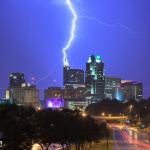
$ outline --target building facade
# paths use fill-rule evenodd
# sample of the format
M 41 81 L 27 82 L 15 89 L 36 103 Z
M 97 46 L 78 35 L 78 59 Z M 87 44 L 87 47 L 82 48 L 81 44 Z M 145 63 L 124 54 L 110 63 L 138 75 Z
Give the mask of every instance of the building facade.
M 39 95 L 39 91 L 36 87 L 35 85 L 26 84 L 25 81 L 24 74 L 20 73 L 12 73 L 9 77 L 9 82 L 10 84 L 8 88 L 6 89 L 5 94 L 5 98 L 8 99 L 14 99 L 16 104 L 21 105 L 37 107 L 39 105 L 40 99 Z
M 121 88 L 120 90 L 121 84 L 121 78 L 114 77 L 110 77 L 106 76 L 105 79 L 105 98 L 111 100 L 116 99 L 122 101 L 121 92 L 120 94 L 121 90 L 120 92 Z
M 123 91 L 124 101 L 127 102 L 131 100 L 136 100 L 138 102 L 142 100 L 143 98 L 143 84 L 139 82 L 135 82 L 131 81 L 122 80 L 121 85 L 123 89 Z
M 24 84 L 26 83 L 25 78 L 23 73 L 11 73 L 9 77 L 9 86 L 12 87 L 20 87 Z
M 64 87 L 67 88 L 73 88 L 75 89 L 79 87 L 83 87 L 84 85 L 84 71 L 81 69 L 70 69 L 70 67 L 66 66 L 68 67 L 64 67 L 63 75 L 63 79 Z
M 61 87 L 49 87 L 48 89 L 44 90 L 44 100 L 46 100 L 50 98 L 59 98 L 63 97 L 62 92 L 62 91 Z
M 105 80 L 104 73 L 104 64 L 101 57 L 100 56 L 96 56 L 92 55 L 93 56 L 90 56 L 87 63 L 86 64 L 86 73 L 85 82 L 86 88 L 87 92 L 86 90 L 87 99 L 92 100 L 94 102 L 104 99 Z
M 40 99 L 39 94 L 39 90 L 36 88 L 37 87 L 32 85 L 28 86 L 30 85 L 26 86 L 28 85 L 21 87 L 10 87 L 6 90 L 5 95 L 6 95 L 5 98 L 8 99 L 14 99 L 16 104 L 21 105 L 30 106 L 37 107 L 39 105 Z

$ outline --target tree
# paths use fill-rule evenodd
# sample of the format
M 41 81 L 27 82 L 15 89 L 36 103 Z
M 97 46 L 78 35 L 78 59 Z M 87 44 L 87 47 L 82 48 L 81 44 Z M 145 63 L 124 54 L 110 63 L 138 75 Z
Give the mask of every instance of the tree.
M 1 121 L 0 126 L 0 130 L 3 134 L 4 138 L 4 145 L 3 149 L 9 150 L 7 149 L 15 150 L 30 149 L 32 144 L 32 129 L 30 125 L 31 117 L 35 112 L 34 109 L 33 109 L 29 107 L 25 107 L 13 105 L 4 105 L 0 107 L 0 119 Z
M 72 111 L 67 109 L 61 110 L 57 110 L 47 109 L 39 111 L 36 111 L 32 108 L 13 105 L 8 105 L 6 106 L 1 106 L 0 111 L 0 118 L 1 122 L 0 127 L 0 133 L 3 133 L 5 139 L 5 144 L 4 149 L 9 150 L 7 149 L 16 150 L 26 150 L 31 149 L 31 146 L 35 143 L 39 144 L 43 150 L 48 150 L 48 149 L 52 143 L 56 143 L 62 145 L 62 150 L 69 150 L 71 145 L 76 145 L 76 150 L 84 149 L 85 144 L 88 142 L 97 141 L 101 138 L 105 136 L 104 132 L 107 127 L 104 125 L 96 123 L 93 119 L 88 116 L 84 117 L 77 111 Z

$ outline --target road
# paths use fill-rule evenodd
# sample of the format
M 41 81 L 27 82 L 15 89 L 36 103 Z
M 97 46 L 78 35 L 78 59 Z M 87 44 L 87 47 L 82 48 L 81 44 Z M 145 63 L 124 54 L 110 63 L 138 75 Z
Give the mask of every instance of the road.
M 113 127 L 113 132 L 114 146 L 114 150 L 150 150 L 150 145 L 146 140 L 145 142 L 145 137 L 143 137 L 137 132 L 133 130 L 129 129 L 123 129 L 113 126 L 112 129 Z

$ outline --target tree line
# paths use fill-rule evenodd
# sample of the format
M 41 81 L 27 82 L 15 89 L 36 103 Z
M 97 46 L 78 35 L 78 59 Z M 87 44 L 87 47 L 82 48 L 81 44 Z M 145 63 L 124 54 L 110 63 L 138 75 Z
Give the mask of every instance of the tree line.
M 143 100 L 139 102 L 138 102 L 134 100 L 130 100 L 130 101 L 125 103 L 115 100 L 110 100 L 106 99 L 100 102 L 89 105 L 86 109 L 87 112 L 91 115 L 101 115 L 104 111 L 106 115 L 110 114 L 114 115 L 118 115 L 123 114 L 128 116 L 132 115 L 133 117 L 138 116 L 142 118 L 144 118 L 150 116 L 150 100 Z M 132 105 L 132 110 L 131 108 Z
M 109 131 L 105 123 L 98 123 L 94 120 L 88 116 L 82 116 L 80 112 L 76 110 L 74 111 L 66 109 L 55 110 L 49 109 L 45 109 L 38 111 L 30 107 L 26 107 L 14 105 L 0 105 L 0 137 L 3 142 L 3 150 L 28 150 L 32 149 L 32 144 L 38 143 L 42 150 L 48 150 L 52 143 L 56 143 L 61 145 L 63 150 L 69 150 L 72 144 L 75 146 L 76 150 L 80 150 L 85 149 L 86 142 L 90 143 L 94 140 L 96 142 L 105 137 L 109 135 Z

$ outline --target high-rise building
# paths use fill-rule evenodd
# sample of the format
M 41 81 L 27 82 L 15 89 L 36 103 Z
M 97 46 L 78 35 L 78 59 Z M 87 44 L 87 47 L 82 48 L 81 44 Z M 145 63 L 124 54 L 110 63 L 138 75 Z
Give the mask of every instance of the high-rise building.
M 39 97 L 39 91 L 36 87 L 35 85 L 26 84 L 24 74 L 22 73 L 12 73 L 11 75 L 10 73 L 9 80 L 9 86 L 7 90 L 6 88 L 5 94 L 5 98 L 8 99 L 14 99 L 16 104 L 23 105 L 27 105 L 34 106 L 34 107 L 38 106 L 40 98 Z
M 63 83 L 64 87 L 68 82 L 68 79 L 70 68 L 69 66 L 64 66 L 63 69 Z
M 25 80 L 24 75 L 23 73 L 11 73 L 9 77 L 9 86 L 12 87 L 21 87 L 23 83 L 24 84 L 25 84 Z
M 64 88 L 63 91 L 63 97 L 65 100 L 68 99 L 77 99 L 77 89 L 71 88 Z
M 142 100 L 143 98 L 143 84 L 139 82 L 136 82 L 123 80 L 121 81 L 121 85 L 123 89 L 123 91 L 124 101 L 126 102 L 132 100 L 136 100 L 138 102 Z
M 121 82 L 121 78 L 114 77 L 110 77 L 106 76 L 105 79 L 105 98 L 110 100 L 114 99 L 121 100 L 121 96 L 120 93 L 121 95 L 120 90 Z
M 38 107 L 39 105 L 40 99 L 39 94 L 39 90 L 35 87 L 37 86 L 31 85 L 24 85 L 26 86 L 18 87 L 8 87 L 8 88 L 5 93 L 6 93 L 6 94 L 5 98 L 8 99 L 14 99 L 16 104 L 21 105 L 29 106 Z
M 79 87 L 83 87 L 84 85 L 84 71 L 81 69 L 70 69 L 70 67 L 66 67 L 65 65 L 64 70 L 64 76 L 63 74 L 64 86 L 66 88 L 73 88 L 75 89 Z
M 87 93 L 86 91 L 87 97 L 87 99 L 92 100 L 92 102 L 94 102 L 104 99 L 105 80 L 104 73 L 104 64 L 101 57 L 100 56 L 96 56 L 92 55 L 93 56 L 90 56 L 87 63 L 86 64 L 86 76 L 85 81 L 86 87 Z
M 37 86 L 31 85 L 24 85 L 26 86 L 18 87 L 8 87 L 8 88 L 5 93 L 6 93 L 6 94 L 5 98 L 8 99 L 14 99 L 16 104 L 21 105 L 30 106 L 37 107 L 39 104 L 40 97 L 39 96 L 39 90 L 35 87 Z

